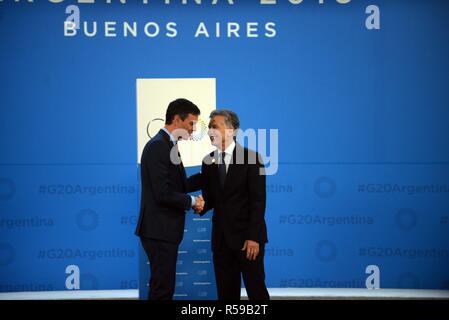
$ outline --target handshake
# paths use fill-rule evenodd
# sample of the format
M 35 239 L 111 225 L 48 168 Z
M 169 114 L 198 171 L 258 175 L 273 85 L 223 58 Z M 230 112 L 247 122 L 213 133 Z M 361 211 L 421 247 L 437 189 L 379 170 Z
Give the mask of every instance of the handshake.
M 205 203 L 204 199 L 203 199 L 202 195 L 197 196 L 199 197 L 195 197 L 195 204 L 192 208 L 194 209 L 195 213 L 199 213 L 199 212 L 203 211 Z

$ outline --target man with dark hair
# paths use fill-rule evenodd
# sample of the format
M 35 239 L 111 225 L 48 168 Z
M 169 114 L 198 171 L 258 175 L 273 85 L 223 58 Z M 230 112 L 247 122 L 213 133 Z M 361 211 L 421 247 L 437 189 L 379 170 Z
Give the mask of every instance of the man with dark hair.
M 267 232 L 265 220 L 266 192 L 266 180 L 264 166 L 258 153 L 243 147 L 235 141 L 236 132 L 240 125 L 238 117 L 235 113 L 229 110 L 216 110 L 211 113 L 208 133 L 212 143 L 217 149 L 203 160 L 202 169 L 202 192 L 205 203 L 203 211 L 199 212 L 201 216 L 210 209 L 214 209 L 212 221 L 212 246 L 214 267 L 218 296 L 219 300 L 239 300 L 241 289 L 241 275 L 243 278 L 247 293 L 250 300 L 266 300 L 270 298 L 265 283 L 264 258 L 264 248 L 267 241 Z
M 200 111 L 196 105 L 187 99 L 179 98 L 179 99 L 172 101 L 169 105 L 166 111 L 166 115 L 165 124 L 167 125 L 171 125 L 176 115 L 178 115 L 183 122 L 188 116 L 190 114 L 197 116 L 200 114 Z
M 201 175 L 199 174 L 187 178 L 185 170 L 179 156 L 177 142 L 181 139 L 187 140 L 194 130 L 200 111 L 197 106 L 187 99 L 178 99 L 171 102 L 167 108 L 165 126 L 146 145 L 143 151 L 141 161 L 141 185 L 142 185 L 140 214 L 135 233 L 139 236 L 149 260 L 151 273 L 149 295 L 149 300 L 171 300 L 175 291 L 176 263 L 179 245 L 183 237 L 186 211 L 192 208 L 196 211 L 202 210 L 204 202 L 201 196 L 195 198 L 186 194 L 198 190 L 201 186 Z

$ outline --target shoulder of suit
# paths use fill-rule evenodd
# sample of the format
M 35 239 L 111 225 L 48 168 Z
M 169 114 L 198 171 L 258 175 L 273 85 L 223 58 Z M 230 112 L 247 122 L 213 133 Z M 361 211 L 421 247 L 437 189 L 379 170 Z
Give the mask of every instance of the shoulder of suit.
M 163 138 L 161 134 L 158 134 L 148 141 L 145 147 L 147 149 L 158 148 L 162 148 L 166 147 L 169 148 L 169 143 Z
M 248 159 L 257 159 L 256 161 L 260 163 L 263 162 L 260 153 L 251 149 L 246 148 L 248 147 L 241 146 L 239 143 L 238 145 L 237 143 L 236 148 L 240 148 L 241 151 L 243 148 L 243 153 L 246 160 L 244 161 L 248 161 Z
M 237 143 L 236 142 L 236 147 L 237 151 L 239 148 L 240 150 L 243 149 L 245 154 L 257 154 L 258 156 L 258 152 L 255 151 L 239 144 Z
M 215 157 L 214 156 L 215 151 L 214 151 L 212 152 L 207 155 L 202 159 L 202 163 L 205 164 L 203 163 L 208 163 L 208 160 Z
M 203 166 L 206 165 L 210 165 L 215 163 L 215 151 L 214 151 L 210 153 L 205 156 L 202 160 L 202 164 Z

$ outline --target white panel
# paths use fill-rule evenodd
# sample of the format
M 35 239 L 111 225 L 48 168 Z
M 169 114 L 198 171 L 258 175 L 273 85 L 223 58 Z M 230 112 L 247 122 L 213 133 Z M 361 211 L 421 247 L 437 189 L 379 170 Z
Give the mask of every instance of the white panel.
M 180 98 L 185 98 L 191 101 L 197 105 L 201 111 L 196 131 L 192 135 L 193 139 L 188 141 L 180 141 L 179 148 L 184 166 L 188 167 L 201 165 L 202 158 L 216 148 L 211 146 L 207 131 L 207 127 L 209 119 L 209 115 L 216 107 L 216 82 L 214 78 L 200 78 L 196 79 L 137 79 L 137 110 L 138 148 L 137 161 L 140 165 L 141 155 L 144 147 L 148 140 L 164 126 L 166 109 L 171 101 Z

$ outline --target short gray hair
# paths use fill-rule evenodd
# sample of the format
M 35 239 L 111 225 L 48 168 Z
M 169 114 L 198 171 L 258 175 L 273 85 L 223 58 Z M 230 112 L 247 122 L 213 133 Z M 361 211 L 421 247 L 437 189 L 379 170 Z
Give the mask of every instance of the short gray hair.
M 240 122 L 238 117 L 236 113 L 230 110 L 226 109 L 219 109 L 212 111 L 210 115 L 210 119 L 216 116 L 224 116 L 225 123 L 228 128 L 232 128 L 236 130 L 240 128 Z

